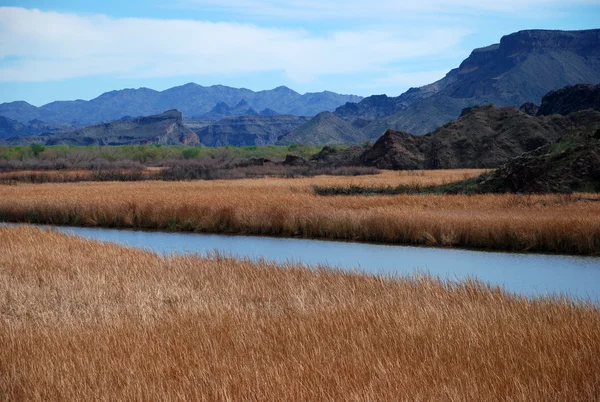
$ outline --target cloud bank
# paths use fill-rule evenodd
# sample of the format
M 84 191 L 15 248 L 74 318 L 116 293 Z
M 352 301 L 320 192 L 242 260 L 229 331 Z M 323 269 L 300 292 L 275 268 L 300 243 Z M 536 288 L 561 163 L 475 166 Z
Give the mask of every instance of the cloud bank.
M 364 28 L 353 31 L 339 31 L 321 35 L 298 29 L 277 29 L 248 24 L 138 18 L 114 18 L 103 15 L 81 15 L 12 7 L 0 7 L 0 82 L 39 82 L 100 75 L 143 78 L 158 77 L 247 74 L 261 72 L 279 72 L 297 82 L 306 82 L 328 75 L 386 72 L 394 63 L 442 54 L 456 47 L 467 32 L 459 27 L 422 29 L 420 35 L 407 28 Z M 271 1 L 227 1 L 231 6 L 248 7 L 258 4 L 269 5 Z M 308 2 L 308 9 L 318 8 L 318 2 Z

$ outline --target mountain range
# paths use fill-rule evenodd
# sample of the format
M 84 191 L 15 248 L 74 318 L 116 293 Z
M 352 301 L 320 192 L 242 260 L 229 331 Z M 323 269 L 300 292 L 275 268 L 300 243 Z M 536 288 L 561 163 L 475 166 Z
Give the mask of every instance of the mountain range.
M 227 117 L 238 116 L 252 116 L 252 115 L 269 117 L 281 114 L 274 110 L 269 108 L 266 108 L 258 112 L 251 106 L 245 98 L 232 107 L 225 102 L 218 102 L 212 110 L 198 117 L 205 120 L 219 120 Z
M 572 191 L 578 189 L 589 191 L 600 187 L 600 151 L 598 147 L 600 136 L 600 85 L 575 85 L 552 91 L 544 96 L 536 115 L 511 107 L 497 107 L 491 104 L 466 108 L 462 112 L 460 117 L 425 135 L 416 135 L 389 129 L 371 146 L 352 146 L 343 151 L 328 146 L 310 159 L 311 163 L 339 166 L 372 166 L 383 169 L 406 170 L 421 169 L 502 168 L 490 176 L 485 175 L 475 183 L 470 179 L 444 191 L 468 192 L 539 191 Z M 546 115 L 545 111 L 555 111 Z
M 82 133 L 82 125 L 118 120 L 129 121 L 140 118 L 130 116 L 157 115 L 168 109 L 177 108 L 186 118 L 179 122 L 199 135 L 202 144 L 209 146 L 223 145 L 316 144 L 362 143 L 376 140 L 387 130 L 420 135 L 434 131 L 460 116 L 465 108 L 492 104 L 499 108 L 508 106 L 519 107 L 526 114 L 566 113 L 559 103 L 552 102 L 556 110 L 537 109 L 544 96 L 563 96 L 552 92 L 570 84 L 600 84 L 600 29 L 579 31 L 525 30 L 502 37 L 500 43 L 473 50 L 469 57 L 439 81 L 419 88 L 412 88 L 397 97 L 374 95 L 363 99 L 353 95 L 340 95 L 330 92 L 299 94 L 285 87 L 259 92 L 222 86 L 203 87 L 192 83 L 159 92 L 144 88 L 108 92 L 90 101 L 53 102 L 38 108 L 23 102 L 0 104 L 0 140 L 29 135 L 55 136 L 59 133 L 79 129 L 73 133 Z M 581 99 L 580 103 L 593 103 L 597 96 L 583 90 L 591 98 Z M 568 95 L 578 100 L 581 96 L 569 90 Z M 574 105 L 573 99 L 566 99 L 567 108 Z M 71 135 L 62 135 L 63 139 L 75 138 Z
M 240 89 L 219 85 L 207 87 L 192 83 L 160 91 L 145 88 L 117 90 L 105 93 L 92 100 L 57 101 L 38 107 L 31 105 L 24 101 L 19 101 L 0 104 L 0 115 L 24 124 L 36 119 L 47 124 L 67 124 L 75 126 L 83 126 L 117 120 L 127 116 L 133 117 L 155 115 L 170 109 L 178 109 L 186 118 L 215 119 L 233 115 L 258 114 L 261 110 L 265 115 L 286 114 L 301 116 L 313 116 L 323 111 L 332 111 L 337 107 L 346 103 L 360 101 L 362 97 L 351 95 L 342 95 L 327 91 L 316 93 L 307 93 L 302 95 L 284 86 L 269 90 L 255 92 L 244 88 Z
M 370 96 L 357 103 L 348 103 L 336 109 L 334 114 L 353 125 L 358 125 L 369 138 L 376 139 L 388 128 L 415 134 L 424 134 L 458 117 L 463 109 L 470 106 L 489 104 L 518 107 L 527 102 L 539 104 L 543 96 L 552 90 L 579 83 L 600 84 L 600 29 L 593 30 L 569 31 L 532 30 L 521 31 L 502 37 L 500 43 L 474 50 L 468 58 L 439 81 L 419 88 L 412 88 L 398 97 Z

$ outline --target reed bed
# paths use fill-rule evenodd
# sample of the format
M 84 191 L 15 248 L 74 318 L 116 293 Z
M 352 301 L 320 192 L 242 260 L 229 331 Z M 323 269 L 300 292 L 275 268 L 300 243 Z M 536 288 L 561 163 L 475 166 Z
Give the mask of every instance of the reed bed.
M 29 227 L 0 228 L 0 400 L 12 401 L 93 400 L 200 400 L 213 401 L 252 400 L 382 400 L 591 401 L 600 399 L 600 311 L 597 306 L 556 297 L 532 299 L 514 296 L 474 281 L 449 283 L 424 276 L 392 278 L 318 268 L 230 259 L 222 256 L 165 256 Z
M 507 250 L 525 250 L 579 254 L 597 254 L 600 250 L 600 194 L 548 195 L 446 195 L 342 196 L 320 197 L 311 192 L 312 186 L 345 186 L 430 185 L 439 184 L 479 173 L 475 171 L 433 171 L 429 172 L 386 172 L 373 176 L 344 177 L 322 176 L 295 179 L 273 178 L 260 179 L 172 182 L 21 184 L 14 186 L 0 186 L 0 219 L 5 221 L 90 226 L 307 237 L 401 244 L 419 244 Z
M 44 171 L 26 170 L 20 171 L 0 172 L 0 185 L 16 185 L 22 183 L 60 183 L 90 181 L 135 181 L 156 179 L 157 172 L 149 169 L 112 170 L 106 169 L 99 170 L 87 169 L 71 169 L 69 170 L 52 170 Z
M 12 170 L 4 172 L 0 169 L 0 185 L 15 185 L 21 183 L 55 183 L 93 181 L 133 181 L 156 180 L 172 181 L 191 180 L 232 180 L 248 178 L 279 177 L 312 177 L 318 175 L 353 176 L 378 174 L 379 170 L 373 167 L 355 166 L 345 166 L 341 167 L 312 165 L 302 166 L 289 166 L 278 163 L 268 163 L 260 165 L 251 165 L 248 161 L 242 162 L 238 165 L 221 165 L 214 163 L 183 161 L 178 161 L 174 163 L 164 163 L 165 166 L 150 166 L 134 165 L 124 168 L 113 167 L 109 165 L 86 169 L 34 170 Z

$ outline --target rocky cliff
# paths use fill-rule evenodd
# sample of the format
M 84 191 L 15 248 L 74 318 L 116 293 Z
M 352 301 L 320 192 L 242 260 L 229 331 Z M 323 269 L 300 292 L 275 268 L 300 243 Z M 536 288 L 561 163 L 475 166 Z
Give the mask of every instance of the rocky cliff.
M 464 107 L 493 103 L 497 106 L 520 106 L 527 102 L 538 104 L 547 92 L 569 85 L 584 83 L 589 84 L 600 84 L 600 29 L 579 31 L 560 31 L 530 30 L 517 32 L 503 37 L 498 44 L 475 50 L 459 67 L 451 71 L 442 79 L 435 83 L 419 88 L 413 88 L 396 98 L 369 97 L 355 105 L 349 103 L 335 110 L 335 114 L 351 123 L 359 118 L 371 120 L 362 130 L 371 138 L 378 138 L 387 128 L 419 134 L 426 133 L 458 117 Z
M 541 116 L 545 116 L 555 114 L 567 115 L 574 112 L 590 109 L 600 111 L 600 85 L 595 86 L 591 85 L 579 84 L 581 85 L 569 86 L 556 90 L 550 92 L 542 98 L 542 102 L 536 114 Z
M 17 138 L 14 142 L 31 142 L 32 140 L 44 142 L 48 145 L 62 144 L 77 145 L 119 145 L 130 144 L 199 145 L 200 141 L 198 135 L 185 127 L 182 122 L 182 114 L 176 110 L 170 110 L 161 114 L 128 120 L 122 120 L 91 126 L 65 133 L 53 135 L 44 134 L 38 137 L 27 137 Z

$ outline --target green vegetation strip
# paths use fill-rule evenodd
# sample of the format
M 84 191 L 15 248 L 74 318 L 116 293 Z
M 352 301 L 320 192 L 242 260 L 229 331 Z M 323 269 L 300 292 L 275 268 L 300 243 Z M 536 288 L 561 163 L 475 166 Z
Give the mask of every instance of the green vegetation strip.
M 321 151 L 323 146 L 314 146 L 293 144 L 288 146 L 252 146 L 236 147 L 232 146 L 220 147 L 203 147 L 148 145 L 100 146 L 69 146 L 65 145 L 49 146 L 44 146 L 36 144 L 25 146 L 0 146 L 0 160 L 25 160 L 33 158 L 51 160 L 59 158 L 70 160 L 88 159 L 105 160 L 110 162 L 119 161 L 133 161 L 143 163 L 177 159 L 218 159 L 259 157 L 284 159 L 286 155 L 291 153 L 304 157 L 313 155 Z M 344 149 L 344 146 L 334 146 L 335 148 Z

